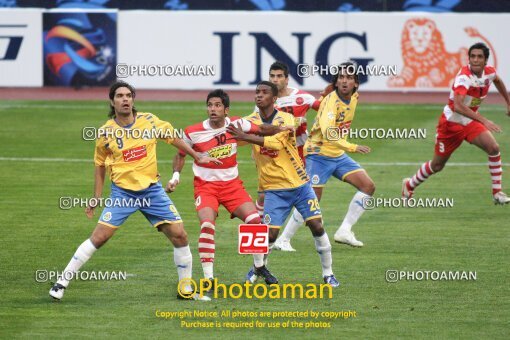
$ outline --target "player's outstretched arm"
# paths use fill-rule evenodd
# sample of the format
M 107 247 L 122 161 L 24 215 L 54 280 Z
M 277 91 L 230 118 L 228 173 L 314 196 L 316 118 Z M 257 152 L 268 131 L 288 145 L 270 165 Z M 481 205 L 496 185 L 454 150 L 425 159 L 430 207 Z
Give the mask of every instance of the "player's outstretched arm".
M 249 134 L 243 131 L 239 126 L 234 124 L 230 124 L 227 128 L 227 130 L 236 140 L 258 145 L 263 147 L 264 143 L 264 137 L 258 136 L 253 134 Z
M 259 131 L 255 133 L 260 136 L 272 136 L 282 132 L 288 131 L 292 133 L 297 129 L 293 126 L 279 126 L 268 124 L 261 124 L 263 125 L 259 125 Z
M 494 84 L 496 87 L 498 91 L 505 100 L 507 107 L 507 115 L 510 116 L 510 98 L 509 96 L 505 85 L 501 78 L 499 76 L 496 76 L 495 80 L 494 78 Z
M 480 114 L 474 112 L 471 108 L 464 104 L 464 100 L 466 95 L 455 93 L 454 98 L 454 107 L 456 112 L 469 118 L 478 121 L 484 125 L 489 131 L 494 132 L 501 132 L 501 128 L 499 126 Z
M 170 193 L 171 192 L 175 191 L 175 190 L 177 186 L 180 182 L 180 173 L 182 170 L 184 166 L 185 162 L 185 155 L 182 155 L 178 152 L 174 158 L 173 163 L 173 175 L 171 179 L 169 181 L 166 186 L 165 191 Z
M 215 158 L 210 157 L 206 156 L 203 157 L 198 154 L 187 144 L 181 139 L 177 138 L 172 141 L 172 145 L 173 145 L 187 154 L 194 158 L 195 161 L 200 164 L 214 163 L 218 165 L 224 164 L 222 162 Z
M 103 165 L 101 166 L 95 166 L 95 173 L 94 178 L 95 176 L 94 193 L 94 198 L 101 198 L 102 196 L 102 192 L 104 184 L 106 171 L 106 167 Z M 92 206 L 88 205 L 85 210 L 86 216 L 90 219 L 93 217 L 96 206 Z

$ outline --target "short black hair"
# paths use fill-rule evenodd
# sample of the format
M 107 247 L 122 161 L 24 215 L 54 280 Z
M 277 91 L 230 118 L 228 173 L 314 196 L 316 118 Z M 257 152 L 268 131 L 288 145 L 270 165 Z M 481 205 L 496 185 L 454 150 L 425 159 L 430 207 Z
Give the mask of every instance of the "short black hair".
M 356 92 L 359 86 L 359 82 L 359 78 L 357 70 L 358 65 L 352 62 L 344 62 L 338 65 L 337 66 L 337 71 L 333 76 L 331 82 L 331 84 L 336 91 L 338 89 L 337 88 L 336 84 L 339 76 L 344 70 L 346 71 L 348 75 L 353 75 L 355 80 L 355 81 L 358 85 L 354 87 L 353 92 L 354 93 Z
M 226 108 L 230 107 L 230 101 L 229 96 L 224 90 L 220 89 L 217 89 L 210 92 L 209 93 L 206 100 L 206 104 L 207 104 L 210 98 L 220 98 L 222 102 L 222 103 L 225 107 Z
M 474 49 L 478 49 L 482 50 L 483 54 L 484 54 L 485 60 L 489 60 L 488 59 L 490 55 L 490 51 L 486 44 L 482 42 L 478 42 L 471 46 L 468 51 L 468 58 L 470 55 L 472 50 Z
M 130 84 L 126 82 L 122 81 L 115 81 L 110 87 L 109 92 L 109 96 L 110 100 L 113 100 L 115 96 L 116 91 L 118 88 L 125 87 L 129 89 L 132 95 L 133 100 L 134 99 L 136 95 L 136 91 L 134 87 Z M 113 107 L 110 102 L 110 111 L 108 115 L 109 119 L 115 117 L 115 111 L 114 107 Z M 136 113 L 137 111 L 133 105 L 133 113 L 137 114 Z
M 269 71 L 276 70 L 282 70 L 284 73 L 285 78 L 288 78 L 289 73 L 289 69 L 288 65 L 280 61 L 275 61 L 270 67 Z
M 257 87 L 261 85 L 265 85 L 270 87 L 272 91 L 273 96 L 278 96 L 278 89 L 276 85 L 271 82 L 267 81 L 260 81 L 257 85 Z

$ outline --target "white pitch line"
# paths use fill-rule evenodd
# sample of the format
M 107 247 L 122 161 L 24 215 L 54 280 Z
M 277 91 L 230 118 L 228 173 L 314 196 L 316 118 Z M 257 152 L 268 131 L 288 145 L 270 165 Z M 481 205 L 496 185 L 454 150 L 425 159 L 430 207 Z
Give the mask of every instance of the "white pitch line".
M 93 159 L 86 159 L 64 158 L 43 158 L 21 157 L 0 157 L 0 161 L 5 162 L 43 162 L 78 163 L 93 163 Z M 423 162 L 362 162 L 361 165 L 372 166 L 418 166 L 423 164 Z M 457 162 L 450 162 L 446 165 L 451 166 L 469 167 L 472 166 L 487 166 L 489 163 L 479 163 Z M 238 164 L 251 164 L 255 161 L 243 160 L 238 160 Z M 173 161 L 167 160 L 159 160 L 158 163 L 167 164 L 172 164 Z M 502 163 L 503 166 L 510 166 L 510 163 Z M 186 163 L 192 163 L 192 160 L 187 160 Z

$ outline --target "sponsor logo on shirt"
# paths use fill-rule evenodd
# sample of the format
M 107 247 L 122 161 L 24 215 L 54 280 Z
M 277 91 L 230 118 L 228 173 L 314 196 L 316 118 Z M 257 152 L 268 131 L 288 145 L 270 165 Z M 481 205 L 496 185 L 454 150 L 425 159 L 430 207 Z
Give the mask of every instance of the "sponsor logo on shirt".
M 146 147 L 147 146 L 143 145 L 138 147 L 122 151 L 124 163 L 125 162 L 131 162 L 139 160 L 143 158 L 147 157 L 147 152 Z

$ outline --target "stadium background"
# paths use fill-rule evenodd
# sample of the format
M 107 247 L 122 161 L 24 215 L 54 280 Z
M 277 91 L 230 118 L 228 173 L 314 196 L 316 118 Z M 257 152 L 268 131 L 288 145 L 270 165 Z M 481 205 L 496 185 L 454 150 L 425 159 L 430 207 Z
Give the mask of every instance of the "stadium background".
M 330 64 L 349 59 L 362 63 L 397 66 L 398 73 L 413 61 L 403 54 L 404 45 L 419 56 L 420 46 L 433 56 L 456 61 L 473 42 L 488 41 L 499 75 L 509 84 L 510 72 L 508 65 L 510 50 L 505 34 L 510 17 L 510 2 L 502 1 L 325 1 L 176 1 L 0 1 L 0 17 L 0 140 L 3 146 L 0 163 L 4 192 L 0 199 L 4 229 L 0 278 L 3 283 L 0 327 L 2 336 L 146 336 L 163 337 L 170 332 L 204 339 L 216 333 L 227 338 L 240 337 L 281 338 L 290 336 L 316 338 L 341 334 L 367 338 L 385 335 L 397 337 L 479 337 L 504 338 L 510 314 L 509 294 L 507 209 L 491 206 L 485 154 L 465 145 L 455 154 L 446 170 L 419 189 L 418 196 L 455 198 L 453 209 L 383 209 L 366 213 L 354 229 L 367 246 L 361 250 L 334 245 L 334 268 L 343 286 L 332 301 L 216 301 L 209 305 L 177 303 L 174 292 L 175 282 L 170 248 L 157 233 L 151 232 L 142 216 L 133 216 L 113 240 L 94 256 L 83 270 L 125 270 L 133 275 L 124 282 L 74 282 L 61 304 L 50 304 L 46 293 L 50 285 L 34 282 L 35 270 L 61 270 L 81 241 L 88 236 L 95 222 L 87 220 L 80 209 L 60 210 L 57 203 L 60 196 L 89 197 L 93 184 L 92 144 L 80 139 L 83 126 L 101 126 L 107 115 L 107 85 L 116 78 L 116 65 L 215 65 L 214 77 L 153 77 L 140 75 L 124 78 L 138 88 L 137 108 L 154 113 L 181 128 L 205 118 L 204 98 L 210 89 L 223 87 L 231 94 L 233 114 L 246 115 L 253 107 L 253 83 L 265 78 L 270 64 L 278 58 L 292 65 L 289 85 L 308 90 L 315 95 L 328 83 L 320 75 L 304 78 L 297 76 L 297 64 Z M 427 82 L 431 79 L 453 78 L 449 69 L 440 64 L 431 75 L 404 87 L 391 85 L 388 77 L 367 77 L 360 86 L 361 100 L 353 128 L 427 128 L 427 140 L 356 140 L 373 148 L 371 155 L 353 157 L 367 169 L 377 185 L 376 197 L 399 197 L 401 178 L 412 174 L 432 153 L 435 123 L 447 98 L 448 87 Z M 156 310 L 180 311 L 193 309 L 278 311 L 311 309 L 321 311 L 357 310 L 358 318 L 332 320 L 331 329 L 219 329 L 182 329 L 178 320 L 160 320 L 154 316 Z M 318 264 L 308 232 L 301 229 L 294 241 L 297 254 L 277 253 L 271 264 L 284 282 L 319 283 L 314 270 Z M 217 275 L 227 283 L 239 282 L 250 261 L 236 254 L 236 226 L 223 209 L 219 219 Z M 385 282 L 384 276 L 387 269 L 412 270 L 476 270 L 477 282 Z M 193 207 L 191 165 L 187 164 L 180 189 L 172 197 L 184 218 L 192 246 L 195 278 L 202 276 L 196 246 L 198 224 Z M 322 204 L 329 236 L 342 219 L 354 190 L 341 183 L 329 183 Z M 493 90 L 481 112 L 504 128 L 498 136 L 505 169 L 508 165 L 510 141 L 502 98 Z M 240 171 L 249 192 L 255 195 L 256 175 L 246 147 L 240 153 Z M 169 179 L 174 151 L 163 145 L 158 152 L 162 182 Z M 441 36 L 442 48 L 427 41 L 429 33 Z M 405 38 L 412 22 L 417 35 Z

